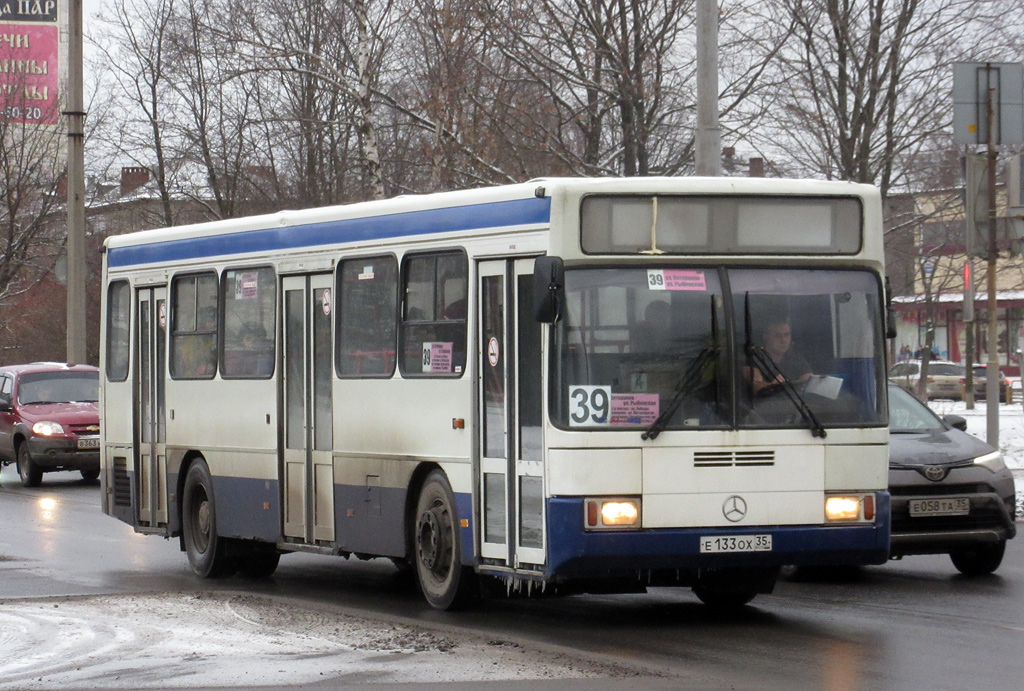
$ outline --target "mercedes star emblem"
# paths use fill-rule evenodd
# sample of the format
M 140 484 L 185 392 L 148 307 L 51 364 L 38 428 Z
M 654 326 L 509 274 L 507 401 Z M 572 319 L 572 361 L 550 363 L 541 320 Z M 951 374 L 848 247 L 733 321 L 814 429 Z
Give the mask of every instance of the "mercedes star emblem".
M 732 495 L 726 499 L 723 505 L 723 513 L 726 519 L 732 522 L 739 522 L 746 516 L 747 510 L 747 505 L 744 499 L 737 495 Z

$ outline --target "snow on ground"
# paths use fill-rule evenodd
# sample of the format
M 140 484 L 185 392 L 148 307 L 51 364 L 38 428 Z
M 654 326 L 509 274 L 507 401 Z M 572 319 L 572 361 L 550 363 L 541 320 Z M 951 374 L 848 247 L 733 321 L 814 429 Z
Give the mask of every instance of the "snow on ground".
M 437 682 L 481 682 L 507 680 L 593 679 L 636 675 L 636 670 L 577 659 L 555 652 L 530 650 L 509 641 L 483 639 L 452 631 L 437 631 L 362 618 L 330 605 L 313 609 L 299 603 L 240 593 L 177 594 L 171 593 L 0 601 L 0 690 L 161 689 L 200 687 L 298 686 L 320 682 L 330 684 Z

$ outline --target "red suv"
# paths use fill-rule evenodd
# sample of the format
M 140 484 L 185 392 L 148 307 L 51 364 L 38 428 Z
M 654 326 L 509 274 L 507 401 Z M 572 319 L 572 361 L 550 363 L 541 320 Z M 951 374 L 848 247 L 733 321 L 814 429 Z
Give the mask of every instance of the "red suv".
M 44 472 L 63 470 L 78 470 L 84 479 L 94 482 L 100 474 L 98 388 L 98 368 L 87 365 L 70 365 L 59 363 L 35 363 L 0 367 L 0 464 L 5 465 L 16 463 L 22 484 L 27 487 L 39 486 Z

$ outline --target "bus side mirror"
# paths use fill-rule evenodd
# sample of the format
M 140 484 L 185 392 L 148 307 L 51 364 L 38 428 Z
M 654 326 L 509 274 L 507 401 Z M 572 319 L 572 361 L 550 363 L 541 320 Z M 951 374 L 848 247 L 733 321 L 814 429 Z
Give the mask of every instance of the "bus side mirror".
M 897 337 L 896 316 L 894 310 L 890 303 L 886 309 L 886 335 L 887 339 L 893 339 Z
M 543 323 L 556 323 L 561 317 L 563 313 L 561 308 L 564 297 L 564 266 L 561 258 L 554 256 L 542 256 L 535 259 L 533 288 L 534 304 L 534 314 L 536 321 Z

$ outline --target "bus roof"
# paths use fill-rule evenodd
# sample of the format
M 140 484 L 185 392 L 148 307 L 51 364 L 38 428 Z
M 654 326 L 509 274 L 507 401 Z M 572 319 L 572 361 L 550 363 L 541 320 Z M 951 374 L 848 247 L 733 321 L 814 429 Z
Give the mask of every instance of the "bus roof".
M 155 229 L 108 237 L 104 243 L 109 267 L 152 264 L 158 262 L 184 260 L 201 256 L 236 255 L 251 252 L 270 252 L 351 242 L 366 242 L 433 233 L 519 227 L 541 228 L 550 222 L 552 198 L 593 194 L 807 195 L 878 197 L 874 186 L 844 182 L 767 178 L 709 177 L 636 177 L 628 178 L 542 178 L 516 184 L 421 195 L 405 195 L 387 199 L 245 217 Z

